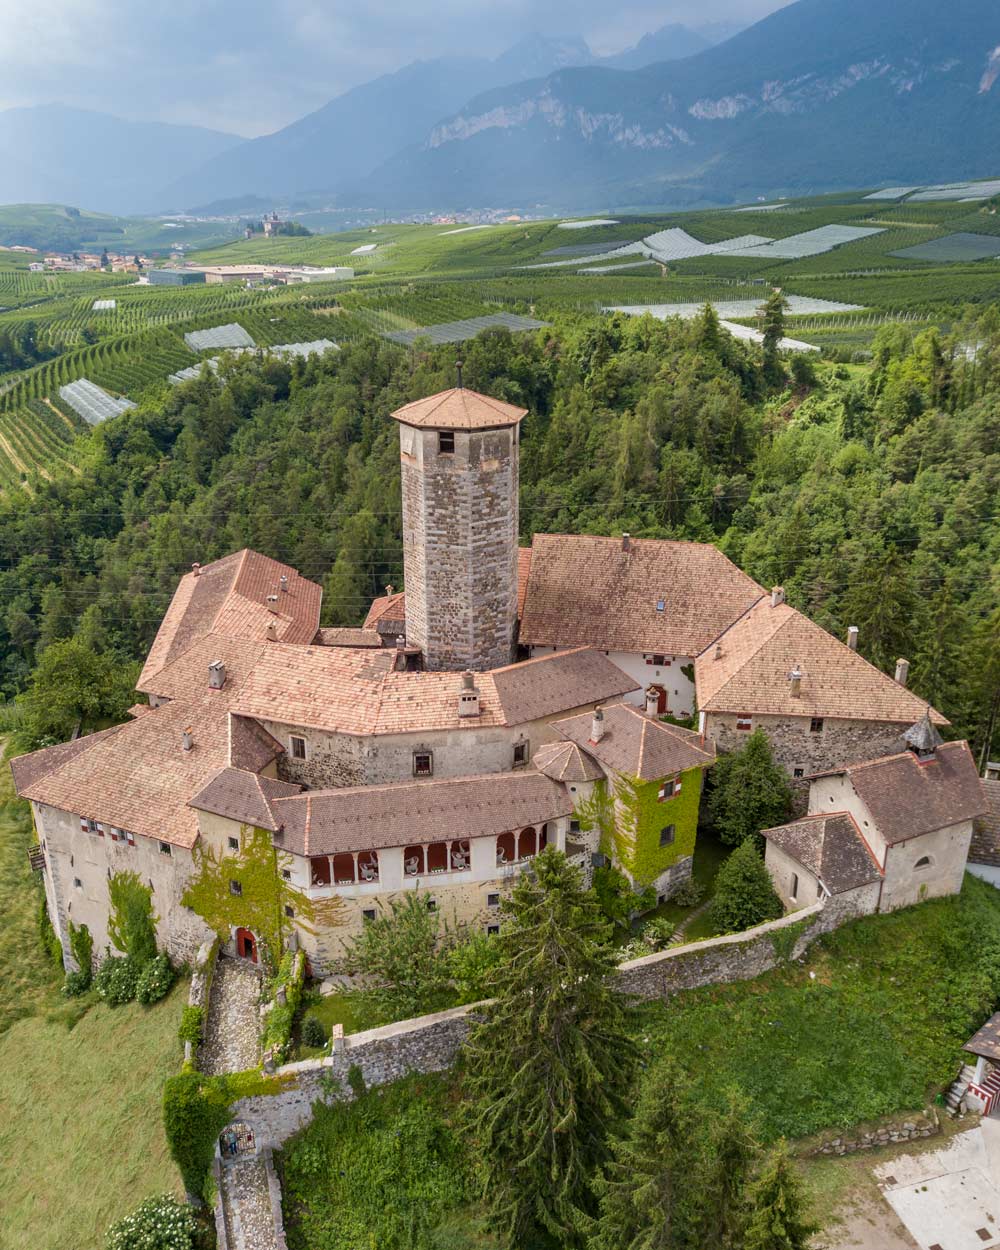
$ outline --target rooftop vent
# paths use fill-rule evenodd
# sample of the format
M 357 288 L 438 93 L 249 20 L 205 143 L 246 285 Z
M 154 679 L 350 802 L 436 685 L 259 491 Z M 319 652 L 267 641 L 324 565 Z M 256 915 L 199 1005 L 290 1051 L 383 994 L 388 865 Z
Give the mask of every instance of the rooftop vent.
M 192 750 L 193 746 L 193 732 L 191 726 L 182 730 L 182 750 L 188 752 Z
M 269 620 L 267 624 L 266 633 L 265 637 L 267 641 L 274 642 L 278 641 L 277 627 L 274 620 Z
M 592 720 L 592 725 L 590 741 L 595 744 L 601 741 L 605 733 L 604 717 L 602 709 L 599 704 L 594 710 Z
M 276 593 L 268 594 L 266 601 L 268 610 L 274 613 L 277 613 L 278 596 Z
M 194 562 L 191 567 L 192 571 L 192 575 L 195 577 L 199 576 L 201 568 L 200 563 Z
M 846 644 L 850 650 L 856 651 L 858 647 L 859 628 L 853 625 L 848 627 Z
M 903 738 L 909 749 L 920 759 L 927 759 L 934 756 L 936 750 L 943 742 L 941 735 L 931 721 L 928 708 L 921 720 L 904 733 Z
M 801 693 L 802 673 L 797 664 L 789 673 L 790 689 L 791 697 L 800 697 Z
M 771 603 L 772 607 L 777 607 L 785 602 L 785 592 L 783 587 L 777 586 L 772 588 L 771 595 Z
M 220 660 L 213 660 L 208 667 L 209 689 L 222 690 L 225 683 L 226 673 L 225 664 Z
M 897 683 L 904 687 L 907 685 L 910 665 L 909 661 L 903 658 L 897 660 L 894 678 Z
M 385 596 L 390 597 L 394 594 L 395 590 L 394 586 L 390 584 L 385 586 Z
M 623 532 L 622 537 L 622 542 L 621 546 L 623 552 L 628 553 L 630 550 L 630 534 L 626 532 Z
M 715 649 L 714 658 L 717 662 L 723 658 L 723 649 L 721 643 L 717 643 Z
M 395 644 L 397 651 L 402 651 L 406 649 L 406 637 L 402 634 L 396 635 Z
M 476 717 L 480 715 L 480 696 L 475 684 L 473 673 L 467 672 L 462 675 L 462 687 L 460 691 L 458 713 L 459 717 Z
M 661 598 L 656 600 L 655 608 L 657 612 L 661 613 L 665 611 L 665 600 Z
M 287 575 L 282 574 L 279 580 L 280 590 L 283 592 L 288 592 L 289 586 L 289 580 Z
M 463 389 L 463 361 L 460 359 L 456 361 L 456 381 L 457 389 Z

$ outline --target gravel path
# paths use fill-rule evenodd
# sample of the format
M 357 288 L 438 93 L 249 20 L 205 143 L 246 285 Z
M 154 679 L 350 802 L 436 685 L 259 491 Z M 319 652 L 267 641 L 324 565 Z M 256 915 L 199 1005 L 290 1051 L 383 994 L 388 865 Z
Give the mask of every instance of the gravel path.
M 242 1071 L 256 1067 L 260 1063 L 259 1032 L 260 976 L 246 965 L 231 959 L 221 959 L 216 968 L 212 983 L 205 1039 L 200 1049 L 199 1064 L 202 1071 L 211 1075 Z
M 277 1250 L 267 1178 L 264 1163 L 260 1159 L 250 1158 L 227 1163 L 221 1171 L 221 1193 L 230 1250 Z

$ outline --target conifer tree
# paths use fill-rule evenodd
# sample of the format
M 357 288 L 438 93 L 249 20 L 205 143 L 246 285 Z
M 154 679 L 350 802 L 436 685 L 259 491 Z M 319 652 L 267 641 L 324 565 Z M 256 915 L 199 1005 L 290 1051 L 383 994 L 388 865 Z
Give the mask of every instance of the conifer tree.
M 582 1244 L 582 1228 L 594 1205 L 589 1180 L 608 1158 L 606 1135 L 621 1117 L 637 1049 L 627 1034 L 631 1006 L 610 984 L 615 961 L 607 945 L 610 929 L 593 894 L 584 889 L 582 874 L 551 846 L 540 854 L 504 903 L 494 999 L 472 1030 L 464 1052 L 471 1127 L 483 1156 L 482 1180 L 489 1221 L 507 1247 L 534 1247 L 550 1237 L 566 1250 Z
M 761 728 L 751 733 L 740 750 L 719 757 L 711 777 L 712 789 L 708 805 L 709 815 L 722 841 L 736 846 L 762 830 L 780 824 L 787 816 L 791 803 L 791 792 L 786 772 L 774 761 L 769 741 Z
M 611 1142 L 613 1160 L 593 1186 L 600 1200 L 600 1212 L 588 1244 L 588 1250 L 677 1250 L 702 1244 L 698 1231 L 699 1211 L 705 1191 L 693 1165 L 692 1109 L 682 1075 L 671 1058 L 660 1062 L 646 1077 L 632 1120 L 624 1134 Z
M 760 1154 L 760 1146 L 750 1121 L 748 1099 L 735 1087 L 727 1091 L 725 1112 L 714 1120 L 708 1143 L 707 1183 L 704 1188 L 711 1197 L 705 1212 L 702 1243 L 718 1250 L 743 1250 L 748 1215 L 747 1188 Z
M 785 313 L 788 307 L 788 302 L 781 290 L 776 287 L 758 312 L 762 322 L 763 344 L 763 366 L 765 375 L 770 383 L 777 384 L 785 379 L 780 357 L 780 344 L 785 332 Z
M 801 1181 L 796 1172 L 785 1143 L 781 1142 L 771 1153 L 750 1193 L 751 1213 L 742 1250 L 807 1250 L 812 1236 L 819 1229 L 808 1218 L 808 1209 Z
M 749 839 L 738 847 L 720 869 L 717 878 L 715 894 L 709 906 L 709 917 L 719 933 L 738 932 L 770 920 L 780 918 L 784 910 L 782 902 L 773 887 L 770 876 L 754 841 Z

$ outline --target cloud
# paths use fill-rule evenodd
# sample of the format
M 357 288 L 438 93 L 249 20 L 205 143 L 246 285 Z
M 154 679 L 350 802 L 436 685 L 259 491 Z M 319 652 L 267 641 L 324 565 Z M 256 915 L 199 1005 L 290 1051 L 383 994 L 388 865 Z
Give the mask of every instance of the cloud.
M 4 0 L 0 66 L 0 107 L 59 102 L 133 118 L 191 123 L 247 135 L 275 130 L 353 86 L 416 59 L 451 54 L 495 56 L 527 33 L 587 38 L 599 53 L 617 51 L 667 22 L 752 21 L 788 0 L 632 0 L 611 10 L 605 0 L 368 0 L 362 6 L 315 0 Z

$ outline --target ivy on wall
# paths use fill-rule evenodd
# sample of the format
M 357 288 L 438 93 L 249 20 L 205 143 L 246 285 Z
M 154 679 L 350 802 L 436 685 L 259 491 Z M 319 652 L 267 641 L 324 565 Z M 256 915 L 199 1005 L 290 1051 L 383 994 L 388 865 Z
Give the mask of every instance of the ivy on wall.
M 152 889 L 144 884 L 134 871 L 115 873 L 110 879 L 108 889 L 111 911 L 108 924 L 108 934 L 114 947 L 126 955 L 138 966 L 143 967 L 156 957 L 156 918 L 152 908 Z
M 182 903 L 201 917 L 224 940 L 238 927 L 248 928 L 258 940 L 263 961 L 272 971 L 279 961 L 289 934 L 296 927 L 315 935 L 317 926 L 332 927 L 346 922 L 344 901 L 338 897 L 314 901 L 282 877 L 282 870 L 293 862 L 290 854 L 275 847 L 268 831 L 250 826 L 241 826 L 240 851 L 219 854 L 212 845 L 201 839 L 193 851 L 195 873 L 182 898 Z M 233 883 L 240 888 L 234 892 Z
M 693 855 L 696 837 L 702 785 L 702 769 L 695 767 L 681 774 L 681 793 L 663 801 L 659 800 L 660 781 L 647 782 L 624 775 L 617 776 L 611 788 L 603 781 L 597 783 L 591 796 L 577 805 L 577 816 L 583 828 L 599 830 L 600 850 L 611 858 L 613 863 L 627 872 L 639 886 L 647 885 L 678 861 Z M 661 830 L 668 825 L 674 825 L 674 840 L 666 846 L 660 846 Z

